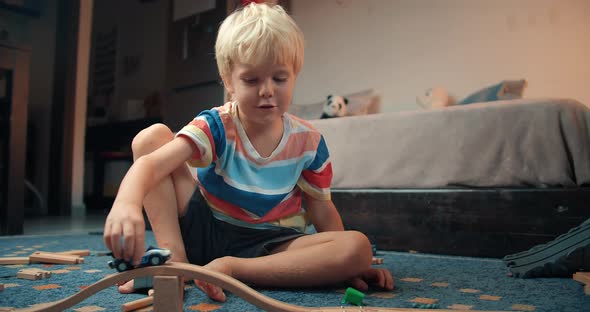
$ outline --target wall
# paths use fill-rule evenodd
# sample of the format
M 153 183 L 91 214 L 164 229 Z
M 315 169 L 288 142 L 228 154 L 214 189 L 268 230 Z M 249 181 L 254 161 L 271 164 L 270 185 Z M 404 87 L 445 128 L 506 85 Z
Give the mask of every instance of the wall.
M 139 1 L 128 1 L 103 0 L 95 2 L 93 36 L 98 32 L 108 32 L 115 26 L 118 32 L 117 43 L 117 57 L 115 83 L 116 87 L 111 114 L 114 119 L 125 119 L 128 100 L 142 100 L 153 92 L 160 92 L 164 90 L 166 76 L 165 67 L 166 58 L 169 5 L 170 0 L 150 1 L 145 2 Z M 139 61 L 136 68 L 125 69 L 124 60 L 128 57 L 135 58 Z
M 104 97 L 95 95 L 94 75 L 96 56 L 96 47 L 98 34 L 110 34 L 116 28 L 114 91 L 111 100 L 111 104 L 106 107 L 107 113 L 107 118 L 94 118 L 89 122 L 89 126 L 98 123 L 144 118 L 145 114 L 142 102 L 153 93 L 165 91 L 166 73 L 166 62 L 168 34 L 168 23 L 171 0 L 147 1 L 131 1 L 101 0 L 95 2 L 93 22 L 93 49 L 91 57 L 89 94 L 91 98 L 92 106 L 105 104 Z M 115 162 L 105 165 L 105 195 L 109 196 L 114 195 L 122 178 L 129 167 L 129 162 Z M 85 166 L 86 170 L 84 185 L 84 194 L 91 194 L 93 189 L 94 167 L 88 156 Z M 131 140 L 126 148 L 131 148 Z
M 345 94 L 373 87 L 382 97 L 382 111 L 416 110 L 415 97 L 431 86 L 444 86 L 459 99 L 485 86 L 507 79 L 527 78 L 529 84 L 524 97 L 572 97 L 590 106 L 590 90 L 586 84 L 590 77 L 590 18 L 590 1 L 584 0 L 493 0 L 478 1 L 464 0 L 327 0 L 323 1 L 300 0 L 292 2 L 292 13 L 305 34 L 306 48 L 305 63 L 294 94 L 294 104 L 316 103 L 329 94 Z
M 29 25 L 31 52 L 30 80 L 28 120 L 31 130 L 28 134 L 28 139 L 33 141 L 33 145 L 28 146 L 33 150 L 27 153 L 31 153 L 34 171 L 34 176 L 30 178 L 31 182 L 40 192 L 46 201 L 48 189 L 49 164 L 51 124 L 51 113 L 53 93 L 53 87 L 55 52 L 56 19 L 57 13 L 57 3 L 53 1 L 42 1 L 40 18 L 30 18 Z M 32 204 L 26 205 L 24 212 L 28 215 L 34 214 L 41 215 L 47 214 L 47 207 L 40 208 L 35 201 L 31 201 Z

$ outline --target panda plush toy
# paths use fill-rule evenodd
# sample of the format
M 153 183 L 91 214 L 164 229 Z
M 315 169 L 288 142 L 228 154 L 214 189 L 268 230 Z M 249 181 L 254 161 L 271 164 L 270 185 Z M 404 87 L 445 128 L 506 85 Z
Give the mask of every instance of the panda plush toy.
M 348 99 L 342 96 L 338 96 L 328 95 L 324 106 L 323 107 L 323 112 L 320 118 L 321 119 L 340 117 L 346 116 L 347 111 Z

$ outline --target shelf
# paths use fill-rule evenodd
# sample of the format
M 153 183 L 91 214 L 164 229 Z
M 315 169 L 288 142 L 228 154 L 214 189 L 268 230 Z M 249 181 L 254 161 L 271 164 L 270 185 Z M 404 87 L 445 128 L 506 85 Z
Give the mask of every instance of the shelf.
M 40 10 L 34 8 L 22 6 L 8 4 L 3 2 L 0 2 L 0 10 L 8 11 L 14 13 L 27 16 L 36 18 L 40 18 L 41 14 Z

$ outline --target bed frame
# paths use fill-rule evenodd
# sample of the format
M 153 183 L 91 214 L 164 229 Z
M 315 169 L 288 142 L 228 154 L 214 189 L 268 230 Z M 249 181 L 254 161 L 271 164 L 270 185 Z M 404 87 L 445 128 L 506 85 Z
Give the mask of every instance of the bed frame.
M 361 231 L 381 250 L 409 251 L 439 254 L 497 258 L 528 249 L 533 246 L 547 242 L 577 226 L 590 217 L 590 186 L 577 188 L 510 188 L 466 189 L 332 189 L 332 198 L 342 217 L 346 228 Z

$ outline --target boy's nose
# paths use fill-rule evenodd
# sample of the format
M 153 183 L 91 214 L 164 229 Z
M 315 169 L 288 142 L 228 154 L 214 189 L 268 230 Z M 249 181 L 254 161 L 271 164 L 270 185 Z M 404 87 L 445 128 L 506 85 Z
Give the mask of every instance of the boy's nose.
M 264 83 L 261 86 L 259 93 L 260 96 L 264 98 L 272 97 L 273 95 L 273 89 L 272 82 L 268 81 Z

